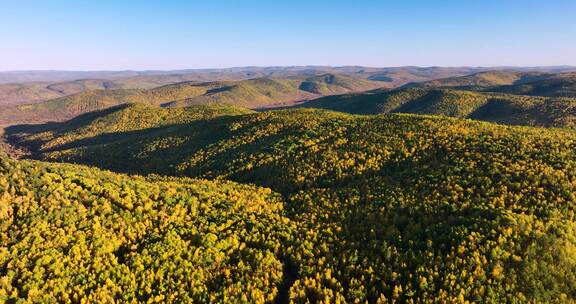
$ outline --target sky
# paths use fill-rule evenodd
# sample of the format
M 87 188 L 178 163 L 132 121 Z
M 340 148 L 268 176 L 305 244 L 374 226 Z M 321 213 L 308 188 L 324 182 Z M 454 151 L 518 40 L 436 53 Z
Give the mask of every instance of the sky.
M 237 66 L 356 65 L 380 67 L 413 65 L 418 66 L 521 66 L 576 65 L 576 0 L 407 0 L 400 1 L 372 0 L 266 0 L 155 1 L 111 0 L 0 0 L 0 70 L 156 70 L 233 67 Z

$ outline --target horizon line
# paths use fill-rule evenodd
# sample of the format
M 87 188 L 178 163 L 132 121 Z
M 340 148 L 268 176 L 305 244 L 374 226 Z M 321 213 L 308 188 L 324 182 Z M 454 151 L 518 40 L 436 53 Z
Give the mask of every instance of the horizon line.
M 85 69 L 33 69 L 11 70 L 0 70 L 0 73 L 23 72 L 177 72 L 211 70 L 224 70 L 237 69 L 260 68 L 372 68 L 376 69 L 397 68 L 489 68 L 493 69 L 510 68 L 576 68 L 576 65 L 564 64 L 566 65 L 494 65 L 490 66 L 474 65 L 456 65 L 452 66 L 446 65 L 409 65 L 387 66 L 352 65 L 252 65 L 240 66 L 218 67 L 200 67 L 186 68 L 164 69 Z

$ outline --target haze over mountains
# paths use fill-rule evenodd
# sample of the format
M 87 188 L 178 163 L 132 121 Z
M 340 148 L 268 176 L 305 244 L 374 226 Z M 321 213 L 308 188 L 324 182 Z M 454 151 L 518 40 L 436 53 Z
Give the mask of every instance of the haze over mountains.
M 488 70 L 496 70 L 505 68 L 480 68 L 468 67 L 454 68 L 432 67 L 424 68 L 414 67 L 382 68 L 360 67 L 333 67 L 311 66 L 309 67 L 254 67 L 219 69 L 160 71 L 98 71 L 90 72 L 54 71 L 30 71 L 0 72 L 0 105 L 9 105 L 21 103 L 30 103 L 65 96 L 87 90 L 113 88 L 147 88 L 185 81 L 195 81 L 202 82 L 240 80 L 265 77 L 274 78 L 283 78 L 297 76 L 311 76 L 323 74 L 336 74 L 382 82 L 385 87 L 395 87 L 411 82 L 420 82 L 435 79 L 466 75 Z M 532 68 L 510 68 L 514 70 L 548 72 L 576 71 L 574 67 L 536 67 Z

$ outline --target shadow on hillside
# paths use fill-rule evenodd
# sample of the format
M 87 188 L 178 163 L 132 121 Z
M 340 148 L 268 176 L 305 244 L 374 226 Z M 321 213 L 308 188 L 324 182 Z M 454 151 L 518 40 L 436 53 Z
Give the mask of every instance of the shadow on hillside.
M 120 141 L 159 136 L 167 132 L 175 132 L 182 129 L 195 130 L 202 130 L 211 125 L 218 126 L 223 126 L 233 118 L 233 116 L 224 116 L 215 118 L 190 122 L 132 131 L 105 133 L 91 137 L 79 139 L 50 149 L 43 150 L 42 152 L 49 152 L 101 144 L 110 144 Z M 120 109 L 110 109 L 109 111 L 87 114 L 69 121 L 61 123 L 52 123 L 37 125 L 17 125 L 9 127 L 5 129 L 5 135 L 9 138 L 13 138 L 20 139 L 20 136 L 29 135 L 37 135 L 43 132 L 54 132 L 54 138 L 78 128 L 88 125 L 97 118 L 104 116 Z M 25 145 L 30 148 L 38 147 L 46 141 L 40 139 L 30 140 L 21 139 L 18 144 Z
M 40 124 L 23 124 L 15 125 L 4 128 L 4 136 L 7 142 L 11 145 L 29 150 L 34 154 L 47 140 L 38 137 L 31 139 L 25 139 L 24 136 L 35 135 L 46 132 L 51 132 L 56 137 L 73 129 L 76 129 L 91 123 L 97 119 L 122 110 L 130 106 L 130 104 L 124 104 L 98 111 L 82 114 L 70 120 L 62 122 L 51 122 Z
M 81 149 L 76 152 L 60 154 L 54 158 L 50 155 L 50 160 L 90 165 L 122 173 L 143 174 L 153 173 L 171 175 L 177 174 L 174 166 L 185 161 L 192 155 L 215 144 L 225 138 L 232 138 L 236 134 L 240 133 L 251 126 L 245 126 L 232 130 L 228 127 L 239 117 L 233 116 L 225 116 L 140 130 L 105 133 L 85 138 L 78 139 L 49 148 L 41 149 L 48 140 L 36 138 L 40 133 L 48 131 L 53 132 L 57 136 L 89 124 L 94 119 L 121 109 L 118 108 L 82 116 L 67 122 L 38 125 L 19 125 L 11 127 L 6 130 L 6 136 L 11 139 L 14 146 L 27 148 L 30 152 L 30 158 L 37 159 L 46 159 L 48 152 L 61 152 L 73 149 Z M 247 142 L 231 149 L 235 151 L 242 148 L 250 150 L 257 149 L 258 143 L 252 142 Z M 220 151 L 214 156 L 218 159 L 227 158 L 231 152 L 225 153 Z M 205 167 L 203 163 L 198 170 L 191 176 L 201 176 Z
M 228 91 L 230 90 L 232 86 L 225 86 L 221 87 L 210 89 L 206 91 L 206 95 L 219 93 L 223 92 Z
M 431 90 L 422 96 L 409 101 L 400 105 L 395 109 L 391 112 L 398 113 L 402 113 L 425 114 L 434 114 L 432 109 L 437 100 L 440 100 L 443 93 L 441 90 Z
M 491 121 L 489 120 L 496 121 L 518 113 L 519 111 L 518 107 L 510 103 L 505 100 L 496 99 L 492 99 L 488 100 L 485 104 L 481 106 L 469 115 L 470 118 L 480 120 Z
M 70 128 L 77 127 L 88 124 L 99 118 L 103 117 L 122 110 L 130 106 L 132 104 L 122 104 L 102 110 L 82 114 L 72 119 L 62 122 L 51 122 L 40 124 L 22 124 L 10 126 L 5 128 L 6 134 L 10 134 L 25 133 L 30 134 L 43 132 L 60 130 L 66 127 Z

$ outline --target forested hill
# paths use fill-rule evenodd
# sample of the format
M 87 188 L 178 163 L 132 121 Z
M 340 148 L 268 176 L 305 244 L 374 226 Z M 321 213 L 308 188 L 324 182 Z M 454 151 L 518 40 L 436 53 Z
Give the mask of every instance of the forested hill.
M 576 126 L 576 98 L 568 98 L 531 96 L 484 92 L 480 92 L 450 89 L 428 88 L 405 88 L 393 90 L 376 90 L 367 92 L 347 94 L 320 98 L 301 105 L 303 107 L 326 109 L 357 114 L 405 113 L 439 115 L 463 118 L 469 118 L 505 124 L 553 127 L 568 127 L 572 128 Z
M 82 114 L 107 108 L 124 103 L 142 103 L 169 107 L 211 103 L 226 103 L 249 108 L 262 108 L 292 105 L 299 101 L 316 98 L 321 96 L 368 90 L 382 86 L 382 83 L 340 75 L 327 74 L 313 76 L 293 77 L 281 79 L 265 78 L 251 79 L 239 81 L 197 82 L 183 82 L 145 90 L 125 89 L 96 90 L 83 92 L 34 104 L 28 104 L 2 108 L 0 112 L 0 126 L 27 123 L 57 122 L 67 120 Z
M 40 163 L 16 162 L 0 156 L 0 269 L 2 273 L 0 284 L 0 301 L 7 303 L 24 301 L 34 303 L 158 303 L 271 302 L 278 298 L 285 279 L 285 268 L 281 254 L 282 245 L 292 232 L 292 223 L 283 216 L 281 198 L 267 189 L 227 182 L 214 182 L 199 180 L 125 176 L 83 167 Z
M 34 134 L 48 149 L 38 151 L 43 159 L 79 162 L 116 170 L 235 180 L 268 187 L 281 195 L 263 189 L 226 182 L 208 182 L 184 178 L 130 177 L 82 167 L 2 160 L 0 171 L 2 230 L 1 270 L 4 275 L 0 296 L 6 302 L 24 298 L 39 302 L 75 301 L 160 302 L 274 301 L 313 302 L 384 302 L 451 303 L 480 302 L 500 303 L 569 301 L 576 299 L 576 234 L 574 225 L 576 172 L 575 133 L 569 130 L 511 127 L 459 119 L 401 114 L 359 116 L 314 109 L 302 109 L 221 116 L 139 130 L 134 137 L 109 136 L 105 124 L 94 123 L 90 140 L 66 136 L 82 129 L 82 125 L 60 130 L 58 134 Z
M 168 104 L 168 106 L 182 106 L 194 104 L 201 104 L 215 102 L 221 102 L 249 108 L 265 108 L 281 106 L 288 106 L 292 105 L 296 102 L 328 95 L 341 94 L 351 92 L 365 91 L 371 89 L 382 87 L 382 83 L 339 75 L 331 74 L 324 74 L 304 78 L 300 77 L 281 79 L 262 78 L 230 83 L 220 83 L 213 89 L 197 96 L 191 96 L 187 98 L 178 99 Z
M 163 108 L 156 106 L 138 103 L 130 103 L 116 106 L 103 110 L 87 113 L 65 122 L 40 125 L 22 125 L 5 128 L 5 136 L 15 144 L 35 150 L 42 150 L 64 144 L 68 144 L 74 141 L 84 141 L 88 143 L 95 137 L 106 137 L 109 141 L 113 138 L 120 140 L 129 141 L 133 136 L 137 136 L 139 132 L 147 132 L 154 133 L 156 129 L 164 127 L 172 129 L 178 126 L 222 116 L 229 116 L 253 113 L 255 111 L 226 104 L 210 104 L 198 105 L 182 108 Z
M 468 75 L 444 78 L 417 83 L 412 83 L 405 85 L 409 87 L 413 86 L 422 87 L 447 88 L 479 90 L 494 87 L 506 85 L 513 85 L 532 82 L 552 77 L 556 74 L 534 71 L 496 70 L 494 71 L 485 71 Z
M 501 71 L 494 71 L 482 72 L 470 75 L 438 79 L 419 83 L 412 83 L 405 86 L 410 87 L 447 88 L 470 90 L 489 92 L 498 92 L 521 95 L 559 97 L 576 97 L 576 72 L 554 73 L 548 73 L 533 71 L 532 72 L 520 71 L 503 70 Z
M 569 97 L 576 98 L 576 73 L 572 72 L 573 73 L 566 73 L 556 74 L 541 80 L 522 83 L 518 84 L 504 85 L 490 89 L 491 91 L 525 95 L 540 96 Z

